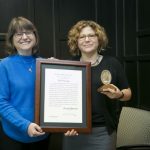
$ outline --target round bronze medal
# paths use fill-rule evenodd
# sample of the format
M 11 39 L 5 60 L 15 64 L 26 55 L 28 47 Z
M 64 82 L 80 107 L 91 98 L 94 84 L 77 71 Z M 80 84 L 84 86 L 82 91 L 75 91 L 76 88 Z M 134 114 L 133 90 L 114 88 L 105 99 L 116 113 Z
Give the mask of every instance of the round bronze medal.
M 103 84 L 110 84 L 112 79 L 112 78 L 111 74 L 109 70 L 103 70 L 101 74 L 100 78 Z
M 103 91 L 103 89 L 112 88 L 110 89 L 116 90 L 116 88 L 110 84 L 112 79 L 112 78 L 111 74 L 109 70 L 103 70 L 100 76 L 100 79 L 103 84 L 103 85 L 96 90 L 99 92 Z

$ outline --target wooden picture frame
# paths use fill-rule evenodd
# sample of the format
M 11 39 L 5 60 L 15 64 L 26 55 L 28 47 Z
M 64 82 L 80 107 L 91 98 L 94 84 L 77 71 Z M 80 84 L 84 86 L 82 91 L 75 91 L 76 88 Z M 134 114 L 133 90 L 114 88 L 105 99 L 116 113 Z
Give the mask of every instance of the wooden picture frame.
M 65 132 L 71 129 L 75 129 L 78 132 L 88 133 L 91 132 L 91 64 L 88 62 L 72 61 L 62 60 L 58 60 L 44 59 L 38 58 L 36 61 L 36 77 L 35 100 L 35 122 L 42 127 L 43 131 L 50 132 Z

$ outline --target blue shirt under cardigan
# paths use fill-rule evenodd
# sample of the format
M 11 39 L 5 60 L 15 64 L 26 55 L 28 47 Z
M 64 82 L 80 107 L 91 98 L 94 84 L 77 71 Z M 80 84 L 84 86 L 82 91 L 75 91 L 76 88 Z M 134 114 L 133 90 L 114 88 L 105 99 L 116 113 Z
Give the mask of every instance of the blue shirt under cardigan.
M 36 58 L 32 56 L 26 56 L 14 55 L 5 58 L 0 61 L 0 115 L 3 128 L 4 131 L 6 135 L 7 135 L 11 138 L 24 143 L 28 143 L 38 141 L 43 139 L 47 137 L 47 134 L 42 136 L 34 137 L 29 137 L 27 133 L 27 131 L 28 127 L 31 122 L 34 122 L 35 91 L 35 66 Z M 33 71 L 31 72 L 30 70 L 29 72 L 29 68 Z

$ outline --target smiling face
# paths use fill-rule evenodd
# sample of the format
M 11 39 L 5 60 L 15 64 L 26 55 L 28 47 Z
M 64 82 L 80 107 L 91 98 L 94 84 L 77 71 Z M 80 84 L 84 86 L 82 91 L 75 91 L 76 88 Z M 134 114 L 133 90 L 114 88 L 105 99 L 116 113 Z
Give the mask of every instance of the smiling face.
M 23 30 L 21 31 L 19 31 L 14 34 L 13 39 L 13 43 L 15 48 L 16 48 L 19 54 L 19 51 L 21 51 L 28 54 L 32 54 L 32 48 L 35 46 L 36 40 L 35 34 L 31 31 Z
M 95 31 L 89 26 L 87 26 L 83 28 L 80 33 L 78 40 L 78 47 L 80 50 L 82 54 L 92 54 L 97 53 L 98 45 L 99 45 L 98 38 L 95 33 Z

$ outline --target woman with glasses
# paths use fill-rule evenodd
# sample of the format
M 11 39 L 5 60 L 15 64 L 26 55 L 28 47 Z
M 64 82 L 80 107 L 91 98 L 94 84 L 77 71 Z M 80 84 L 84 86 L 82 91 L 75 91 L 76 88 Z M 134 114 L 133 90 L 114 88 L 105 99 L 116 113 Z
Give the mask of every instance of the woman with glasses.
M 39 43 L 39 39 L 36 27 L 28 19 L 21 17 L 16 17 L 18 18 L 13 18 L 9 25 L 6 42 L 7 42 L 8 52 L 9 56 L 3 59 L 0 63 L 0 79 L 1 77 L 0 86 L 0 111 L 1 123 L 2 125 L 0 129 L 0 150 L 35 150 L 39 149 L 48 150 L 49 139 L 49 135 L 42 131 L 41 127 L 34 123 L 35 91 L 35 62 L 39 52 L 38 47 Z
M 112 57 L 108 56 L 103 56 L 101 53 L 102 50 L 106 48 L 108 43 L 108 39 L 104 28 L 95 22 L 87 20 L 83 20 L 76 23 L 70 30 L 68 36 L 68 45 L 70 49 L 70 52 L 74 60 L 85 62 L 91 62 L 91 85 L 92 121 L 92 132 L 89 134 L 80 134 L 77 136 L 68 137 L 70 136 L 65 136 L 63 142 L 63 150 L 92 150 L 90 149 L 97 150 L 116 150 L 116 130 L 117 126 L 116 103 L 118 100 L 122 101 L 126 101 L 130 100 L 131 96 L 131 91 L 126 77 L 122 67 L 118 60 Z M 70 135 L 71 132 L 68 131 L 65 135 Z

